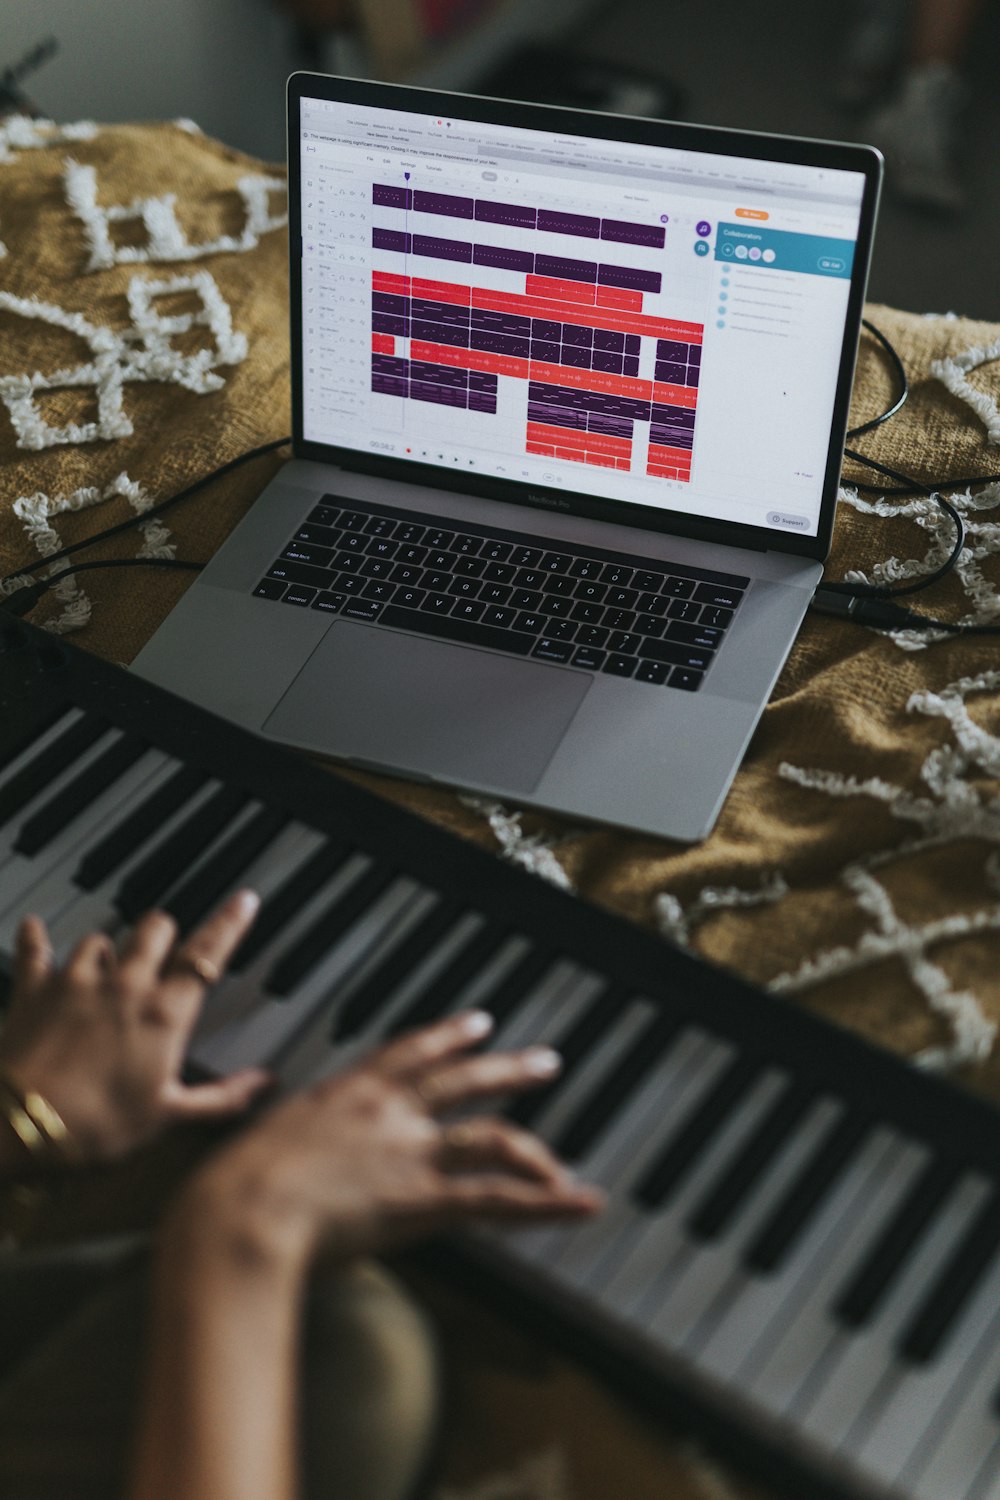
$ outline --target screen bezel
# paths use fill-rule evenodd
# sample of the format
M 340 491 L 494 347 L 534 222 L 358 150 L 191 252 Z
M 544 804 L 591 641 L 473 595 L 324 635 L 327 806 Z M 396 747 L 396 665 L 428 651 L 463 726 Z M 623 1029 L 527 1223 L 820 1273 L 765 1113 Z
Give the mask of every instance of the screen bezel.
M 360 472 L 517 504 L 529 509 L 552 510 L 660 533 L 822 559 L 829 553 L 882 174 L 882 157 L 871 147 L 583 111 L 304 72 L 291 75 L 287 88 L 291 366 L 294 453 L 297 457 Z M 306 440 L 303 428 L 301 310 L 302 284 L 300 102 L 303 98 L 335 101 L 436 116 L 445 115 L 487 125 L 496 124 L 653 146 L 708 152 L 860 173 L 865 179 L 816 536 L 812 537 L 726 520 L 711 520 L 678 511 L 527 482 L 453 472 L 435 466 L 382 458 L 345 447 Z

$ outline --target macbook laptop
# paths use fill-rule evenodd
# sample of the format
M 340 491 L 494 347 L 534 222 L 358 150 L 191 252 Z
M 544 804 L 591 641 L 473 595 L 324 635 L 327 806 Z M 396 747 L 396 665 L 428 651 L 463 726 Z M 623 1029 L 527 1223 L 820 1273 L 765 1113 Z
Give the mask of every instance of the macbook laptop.
M 300 73 L 288 85 L 294 453 L 137 659 L 136 671 L 268 737 L 353 763 L 690 842 L 708 834 L 805 613 L 828 552 L 880 178 L 880 156 L 866 148 L 579 112 Z

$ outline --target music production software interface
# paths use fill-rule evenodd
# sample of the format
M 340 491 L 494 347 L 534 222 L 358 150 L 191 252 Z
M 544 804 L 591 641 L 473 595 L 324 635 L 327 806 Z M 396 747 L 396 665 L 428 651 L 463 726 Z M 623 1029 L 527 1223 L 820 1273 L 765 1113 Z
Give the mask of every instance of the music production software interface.
M 808 535 L 816 531 L 864 180 L 861 174 L 532 131 L 328 101 L 301 101 L 303 393 L 305 439 L 395 458 Z

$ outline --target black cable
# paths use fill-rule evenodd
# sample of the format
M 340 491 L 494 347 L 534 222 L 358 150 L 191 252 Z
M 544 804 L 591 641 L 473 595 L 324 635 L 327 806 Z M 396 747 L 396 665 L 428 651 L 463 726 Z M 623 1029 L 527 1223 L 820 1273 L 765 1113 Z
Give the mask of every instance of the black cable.
M 117 524 L 63 548 L 43 560 L 49 564 L 143 524 L 157 517 L 173 506 L 188 498 L 219 478 L 252 459 L 272 451 L 291 442 L 289 435 L 248 450 L 208 473 L 158 504 Z M 40 566 L 37 558 L 30 563 L 5 575 L 0 581 L 4 584 Z
M 852 439 L 878 427 L 898 413 L 908 400 L 910 387 L 908 377 L 900 356 L 887 337 L 870 320 L 862 319 L 862 325 L 880 344 L 890 358 L 899 389 L 899 393 L 895 401 L 879 415 L 849 430 L 846 435 L 848 439 Z
M 83 562 L 61 570 L 55 574 L 22 586 L 0 600 L 0 609 L 16 616 L 22 616 L 30 612 L 46 593 L 70 574 L 100 569 L 135 567 L 156 567 L 179 570 L 198 571 L 204 568 L 205 563 L 171 558 L 133 558 L 98 560 Z

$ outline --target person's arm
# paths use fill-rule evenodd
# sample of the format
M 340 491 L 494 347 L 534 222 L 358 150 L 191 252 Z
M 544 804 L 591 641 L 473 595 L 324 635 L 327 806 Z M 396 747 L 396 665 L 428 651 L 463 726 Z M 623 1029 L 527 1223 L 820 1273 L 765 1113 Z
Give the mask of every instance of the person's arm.
M 383 1047 L 364 1064 L 285 1102 L 225 1149 L 196 1175 L 171 1209 L 161 1240 L 154 1280 L 151 1348 L 145 1399 L 130 1496 L 142 1500 L 296 1500 L 296 1384 L 299 1305 L 308 1268 L 320 1251 L 343 1262 L 459 1222 L 498 1217 L 513 1220 L 582 1216 L 595 1211 L 599 1195 L 574 1183 L 539 1140 L 501 1119 L 482 1117 L 442 1128 L 437 1116 L 488 1097 L 539 1083 L 553 1074 L 559 1061 L 545 1048 L 514 1054 L 466 1055 L 489 1028 L 489 1019 L 473 1011 Z

